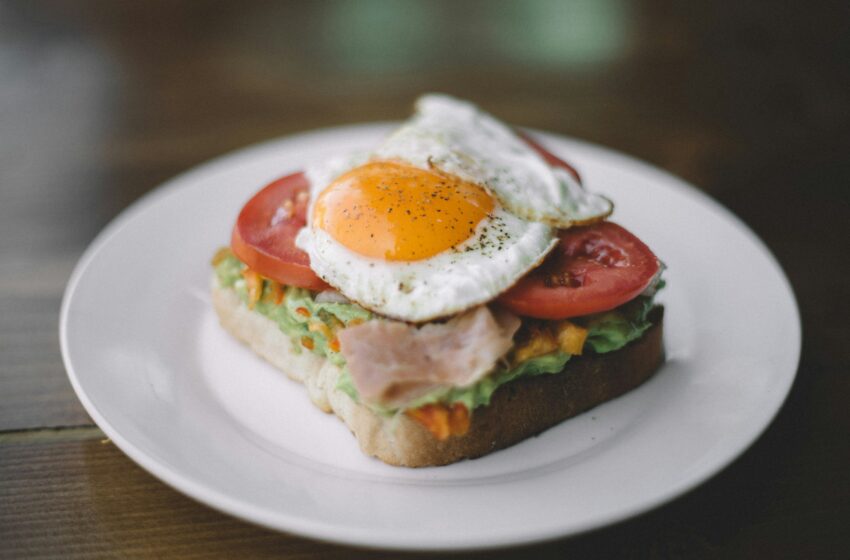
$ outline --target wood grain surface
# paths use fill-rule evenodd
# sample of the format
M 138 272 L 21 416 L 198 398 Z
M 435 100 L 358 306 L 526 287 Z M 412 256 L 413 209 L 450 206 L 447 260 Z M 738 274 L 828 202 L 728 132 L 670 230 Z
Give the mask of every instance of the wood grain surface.
M 333 546 L 253 527 L 190 501 L 147 474 L 102 437 L 72 393 L 59 354 L 57 324 L 62 292 L 77 258 L 101 228 L 136 199 L 169 178 L 211 158 L 246 145 L 295 132 L 346 123 L 404 118 L 418 93 L 435 90 L 470 98 L 509 122 L 567 134 L 633 154 L 697 184 L 747 222 L 775 254 L 791 280 L 802 311 L 804 342 L 800 370 L 789 400 L 765 434 L 739 460 L 700 488 L 639 518 L 586 535 L 530 547 L 474 555 L 482 557 L 669 558 L 850 558 L 850 406 L 850 281 L 850 9 L 842 2 L 583 1 L 358 2 L 0 1 L 0 558 L 367 558 L 399 555 Z

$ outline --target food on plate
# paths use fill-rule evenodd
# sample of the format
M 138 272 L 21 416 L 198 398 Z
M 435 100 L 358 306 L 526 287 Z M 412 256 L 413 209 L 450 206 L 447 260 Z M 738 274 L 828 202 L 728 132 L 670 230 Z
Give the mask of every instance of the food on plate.
M 388 463 L 412 467 L 445 464 L 482 455 L 520 441 L 633 388 L 649 378 L 664 359 L 661 336 L 663 310 L 653 299 L 661 285 L 662 264 L 642 241 L 608 218 L 614 209 L 611 201 L 584 188 L 578 171 L 531 139 L 470 104 L 444 95 L 427 95 L 418 100 L 416 114 L 369 153 L 344 154 L 271 182 L 249 200 L 238 215 L 229 246 L 214 255 L 213 303 L 224 328 L 294 379 L 303 382 L 317 407 L 337 414 L 353 432 L 363 451 Z

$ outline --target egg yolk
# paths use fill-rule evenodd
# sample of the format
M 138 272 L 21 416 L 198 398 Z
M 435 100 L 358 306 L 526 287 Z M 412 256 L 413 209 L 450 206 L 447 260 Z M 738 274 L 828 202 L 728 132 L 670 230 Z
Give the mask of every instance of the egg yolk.
M 398 162 L 379 161 L 369 163 L 343 174 L 327 187 L 317 198 L 314 209 L 313 227 L 322 229 L 346 248 L 363 256 L 390 261 L 415 261 L 424 259 L 456 246 L 473 235 L 476 227 L 493 208 L 494 202 L 490 195 L 480 186 L 434 170 L 424 170 Z

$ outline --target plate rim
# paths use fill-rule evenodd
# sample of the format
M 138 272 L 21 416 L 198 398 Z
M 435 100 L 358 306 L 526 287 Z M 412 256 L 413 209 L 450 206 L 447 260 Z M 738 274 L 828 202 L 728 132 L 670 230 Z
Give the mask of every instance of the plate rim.
M 567 143 L 626 162 L 654 182 L 658 180 L 719 213 L 725 222 L 751 241 L 766 258 L 782 288 L 789 295 L 788 302 L 795 318 L 793 325 L 793 370 L 785 379 L 774 408 L 735 450 L 694 476 L 657 494 L 654 499 L 647 500 L 599 520 L 590 520 L 561 530 L 526 528 L 520 536 L 512 534 L 499 538 L 460 541 L 454 538 L 431 543 L 409 538 L 376 538 L 373 532 L 327 523 L 306 520 L 295 515 L 278 511 L 273 513 L 231 497 L 211 486 L 197 482 L 145 453 L 115 429 L 89 398 L 74 368 L 69 349 L 68 324 L 71 302 L 86 271 L 102 249 L 137 215 L 182 189 L 196 176 L 202 176 L 218 168 L 225 168 L 248 155 L 258 157 L 266 151 L 284 150 L 286 144 L 293 144 L 310 137 L 347 134 L 364 134 L 391 127 L 396 121 L 379 121 L 321 128 L 270 139 L 219 155 L 187 170 L 153 188 L 130 204 L 109 221 L 83 251 L 70 276 L 63 294 L 59 317 L 60 350 L 68 378 L 77 397 L 97 425 L 119 449 L 145 470 L 180 493 L 225 514 L 277 531 L 343 545 L 390 550 L 427 551 L 484 550 L 549 541 L 620 523 L 635 516 L 657 508 L 688 493 L 730 466 L 761 437 L 783 408 L 793 387 L 799 367 L 802 345 L 802 326 L 799 306 L 792 285 L 776 257 L 759 236 L 731 211 L 705 192 L 669 172 L 635 157 L 601 145 L 565 135 L 530 129 L 525 129 L 536 137 Z

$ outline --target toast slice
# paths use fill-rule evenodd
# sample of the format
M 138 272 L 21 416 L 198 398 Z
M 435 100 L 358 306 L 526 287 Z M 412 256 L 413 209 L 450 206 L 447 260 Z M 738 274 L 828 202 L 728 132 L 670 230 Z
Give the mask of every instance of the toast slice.
M 326 360 L 310 352 L 296 351 L 290 338 L 280 331 L 273 321 L 249 309 L 232 290 L 221 287 L 213 280 L 212 300 L 222 326 L 233 336 L 249 345 L 255 352 L 295 380 L 304 384 L 311 399 L 321 410 L 334 413 L 345 422 L 356 438 L 363 452 L 392 465 L 411 467 L 437 466 L 482 456 L 517 443 L 580 413 L 623 394 L 643 383 L 658 369 L 664 358 L 662 340 L 663 308 L 655 307 L 649 317 L 653 325 L 641 338 L 614 352 L 573 356 L 562 373 L 520 378 L 497 389 L 489 405 L 474 409 L 468 433 L 439 441 L 422 425 L 402 414 L 391 417 L 382 416 L 357 403 L 336 387 L 341 370 Z

